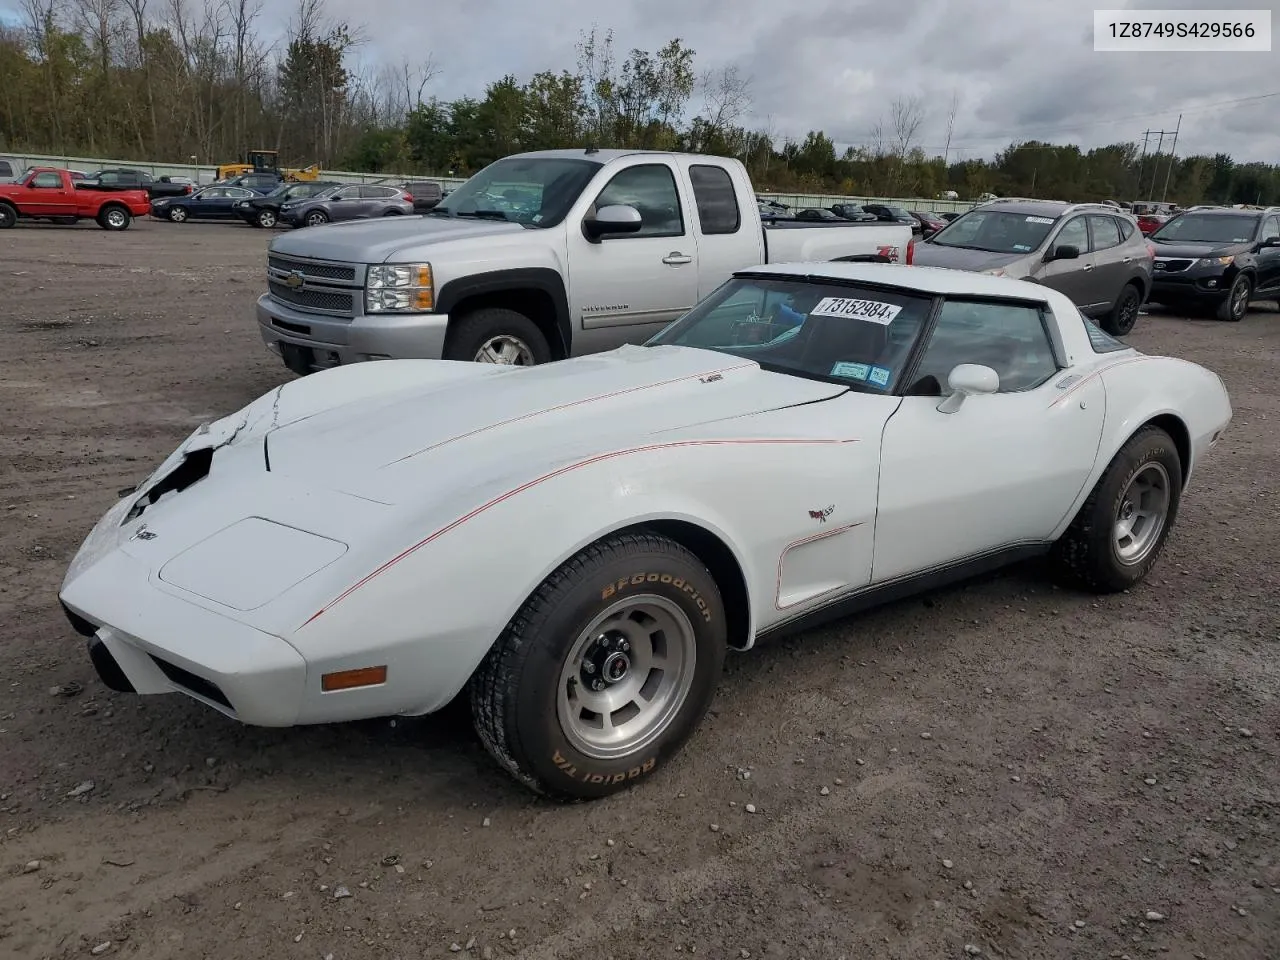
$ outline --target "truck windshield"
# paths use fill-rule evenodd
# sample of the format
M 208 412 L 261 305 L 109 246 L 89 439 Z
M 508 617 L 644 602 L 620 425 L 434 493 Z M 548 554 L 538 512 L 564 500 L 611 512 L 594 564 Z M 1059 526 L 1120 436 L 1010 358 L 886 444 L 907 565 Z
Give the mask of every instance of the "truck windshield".
M 556 157 L 515 157 L 497 161 L 487 166 L 456 189 L 429 213 L 436 216 L 471 217 L 519 222 L 528 226 L 544 228 L 554 226 L 562 221 L 575 201 L 603 164 L 593 160 Z
M 896 388 L 932 306 L 932 297 L 912 292 L 853 284 L 785 278 L 739 277 L 729 281 L 698 306 L 648 341 L 645 346 L 676 345 L 711 350 L 754 360 L 765 370 L 845 385 L 858 392 L 887 393 Z

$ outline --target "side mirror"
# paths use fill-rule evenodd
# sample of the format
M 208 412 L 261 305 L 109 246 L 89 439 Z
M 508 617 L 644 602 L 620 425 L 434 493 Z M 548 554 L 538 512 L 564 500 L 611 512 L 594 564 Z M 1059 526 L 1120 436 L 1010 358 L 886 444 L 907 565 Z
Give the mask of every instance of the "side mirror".
M 1280 236 L 1273 236 L 1262 241 L 1261 246 L 1264 247 L 1275 247 L 1280 246 Z
M 951 370 L 947 377 L 950 393 L 937 406 L 938 411 L 947 414 L 956 412 L 968 396 L 993 394 L 999 391 L 999 376 L 995 370 L 987 366 L 967 363 L 958 365 Z
M 594 217 L 589 217 L 583 220 L 583 231 L 588 239 L 597 242 L 602 235 L 616 233 L 634 233 L 639 231 L 643 224 L 641 214 L 634 206 L 618 204 L 605 206 L 598 209 Z
M 1045 259 L 1048 262 L 1059 260 L 1076 259 L 1081 255 L 1078 246 L 1067 244 L 1060 244 L 1053 248 Z

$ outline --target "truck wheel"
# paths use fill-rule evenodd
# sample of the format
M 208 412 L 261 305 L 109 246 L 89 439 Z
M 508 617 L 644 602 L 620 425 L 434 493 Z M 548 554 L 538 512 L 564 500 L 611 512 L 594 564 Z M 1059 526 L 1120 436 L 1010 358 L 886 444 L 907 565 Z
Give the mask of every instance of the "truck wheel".
M 99 224 L 104 230 L 117 231 L 128 229 L 132 219 L 130 212 L 124 207 L 111 203 L 100 210 L 97 220 Z
M 616 534 L 585 548 L 550 575 L 515 614 L 468 683 L 473 722 L 485 747 L 504 769 L 534 791 L 561 801 L 601 798 L 637 784 L 675 755 L 705 715 L 714 696 L 728 645 L 722 597 L 710 572 L 689 550 L 666 538 L 644 531 Z
M 1053 549 L 1053 561 L 1062 575 L 1097 593 L 1120 592 L 1140 582 L 1154 565 L 1174 525 L 1179 508 L 1183 474 L 1178 453 L 1168 433 L 1150 425 L 1138 431 L 1117 453 L 1070 525 Z
M 178 223 L 184 223 L 188 218 L 188 214 L 186 208 L 182 206 L 173 206 L 168 209 L 168 218 L 171 222 Z
M 443 359 L 515 365 L 534 365 L 551 361 L 551 354 L 546 338 L 533 321 L 521 313 L 505 308 L 483 308 L 461 317 L 448 333 Z
M 1240 273 L 1233 284 L 1228 295 L 1217 308 L 1216 313 L 1217 320 L 1238 322 L 1242 320 L 1247 313 L 1250 296 L 1252 292 L 1252 284 L 1248 275 Z
M 0 229 L 6 229 L 14 227 L 17 221 L 17 212 L 15 208 L 9 204 L 5 203 L 0 203 Z
M 1142 297 L 1139 289 L 1134 283 L 1128 283 L 1121 292 L 1112 310 L 1103 319 L 1100 325 L 1105 332 L 1114 336 L 1123 336 L 1131 332 L 1139 315 Z

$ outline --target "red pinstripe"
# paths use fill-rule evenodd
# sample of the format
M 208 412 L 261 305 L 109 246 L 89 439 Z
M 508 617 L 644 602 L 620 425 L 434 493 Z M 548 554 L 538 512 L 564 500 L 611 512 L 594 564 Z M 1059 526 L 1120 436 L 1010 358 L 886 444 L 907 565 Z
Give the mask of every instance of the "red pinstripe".
M 302 629 L 382 573 L 413 553 L 480 514 L 533 487 L 577 469 L 607 460 L 630 455 L 658 450 L 698 446 L 769 444 L 790 445 L 823 445 L 857 443 L 859 438 L 839 439 L 778 438 L 752 438 L 748 439 L 712 439 L 662 442 L 596 455 L 560 468 L 529 481 L 492 499 L 439 529 L 394 557 L 348 588 L 314 614 L 297 629 Z

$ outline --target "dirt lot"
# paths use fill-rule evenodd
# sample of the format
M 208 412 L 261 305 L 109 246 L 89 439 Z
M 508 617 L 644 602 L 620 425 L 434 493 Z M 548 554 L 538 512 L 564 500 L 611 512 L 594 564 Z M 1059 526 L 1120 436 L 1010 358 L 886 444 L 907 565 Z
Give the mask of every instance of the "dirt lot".
M 179 696 L 144 700 L 105 691 L 55 603 L 64 568 L 93 521 L 202 420 L 231 412 L 291 375 L 263 349 L 252 317 L 268 235 L 245 226 L 138 223 L 128 233 L 29 225 L 0 235 L 3 359 L 0 369 L 0 937 L 0 957 L 289 958 L 555 957 L 918 958 L 984 956 L 1039 958 L 1280 957 L 1280 573 L 1280 313 L 1269 303 L 1238 325 L 1152 314 L 1131 337 L 1140 348 L 1188 357 L 1219 371 L 1232 393 L 1237 420 L 1194 484 L 1167 553 L 1146 586 L 1106 600 L 1054 589 L 1035 567 L 890 607 L 862 619 L 732 658 L 713 713 L 675 764 L 639 789 L 604 802 L 563 808 L 537 802 L 494 767 L 460 716 L 285 731 L 249 730 Z

